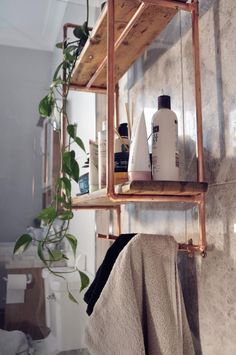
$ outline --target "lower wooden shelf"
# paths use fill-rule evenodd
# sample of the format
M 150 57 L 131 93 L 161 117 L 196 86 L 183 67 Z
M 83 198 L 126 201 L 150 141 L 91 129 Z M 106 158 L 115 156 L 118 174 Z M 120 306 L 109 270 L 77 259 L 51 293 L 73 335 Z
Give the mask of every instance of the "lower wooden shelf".
M 172 181 L 133 181 L 118 185 L 115 186 L 115 192 L 119 195 L 119 200 L 115 202 L 107 196 L 107 192 L 106 189 L 101 189 L 90 194 L 86 194 L 75 197 L 72 200 L 73 208 L 98 208 L 114 208 L 121 204 L 143 202 L 151 201 L 152 202 L 195 202 L 200 194 L 207 191 L 208 184 L 205 182 Z M 142 197 L 146 196 L 145 201 Z M 140 197 L 140 201 L 138 201 L 139 195 Z

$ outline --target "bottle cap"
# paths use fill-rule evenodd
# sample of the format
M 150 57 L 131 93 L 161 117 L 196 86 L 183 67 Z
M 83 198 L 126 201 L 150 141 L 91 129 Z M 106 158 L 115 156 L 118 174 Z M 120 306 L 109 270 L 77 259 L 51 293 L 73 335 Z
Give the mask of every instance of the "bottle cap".
M 160 95 L 162 96 L 158 96 L 158 110 L 163 108 L 170 109 L 171 109 L 171 100 L 170 96 L 166 95 Z
M 119 126 L 118 131 L 121 137 L 128 137 L 128 128 L 127 123 L 121 123 Z

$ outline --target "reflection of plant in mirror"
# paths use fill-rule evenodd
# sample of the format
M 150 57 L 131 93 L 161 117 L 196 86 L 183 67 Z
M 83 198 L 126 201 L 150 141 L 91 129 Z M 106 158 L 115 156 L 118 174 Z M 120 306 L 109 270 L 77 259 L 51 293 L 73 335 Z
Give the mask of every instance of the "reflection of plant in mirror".
M 70 221 L 73 217 L 71 191 L 71 179 L 78 183 L 79 177 L 79 166 L 75 157 L 75 151 L 71 149 L 71 145 L 74 141 L 84 152 L 85 150 L 84 145 L 80 137 L 76 136 L 76 124 L 70 124 L 67 114 L 67 110 L 66 106 L 72 74 L 76 61 L 82 50 L 89 36 L 88 20 L 89 10 L 89 4 L 87 0 L 87 18 L 85 23 L 81 26 L 76 27 L 73 32 L 76 39 L 70 42 L 67 40 L 56 45 L 56 47 L 61 49 L 63 54 L 63 61 L 59 64 L 54 73 L 52 82 L 47 95 L 39 102 L 39 112 L 41 117 L 47 118 L 53 122 L 53 113 L 55 108 L 67 123 L 67 131 L 69 138 L 68 145 L 60 143 L 61 149 L 61 153 L 60 176 L 58 177 L 53 198 L 50 206 L 42 210 L 38 216 L 46 228 L 46 232 L 43 238 L 39 240 L 29 234 L 24 234 L 18 238 L 15 244 L 14 253 L 24 252 L 32 243 L 36 244 L 38 256 L 46 267 L 53 273 L 64 278 L 60 273 L 52 271 L 51 268 L 54 262 L 63 261 L 68 259 L 64 251 L 60 249 L 62 242 L 67 241 L 71 247 L 75 257 L 76 254 L 77 242 L 77 238 L 68 232 Z M 81 290 L 87 286 L 89 282 L 88 276 L 76 268 L 73 270 L 79 272 L 81 283 Z M 61 108 L 58 104 L 58 97 L 62 98 L 63 102 Z M 77 302 L 73 295 L 68 290 L 69 296 L 73 301 Z M 59 230 L 55 227 L 58 220 L 61 221 Z M 62 69 L 64 74 L 61 76 Z

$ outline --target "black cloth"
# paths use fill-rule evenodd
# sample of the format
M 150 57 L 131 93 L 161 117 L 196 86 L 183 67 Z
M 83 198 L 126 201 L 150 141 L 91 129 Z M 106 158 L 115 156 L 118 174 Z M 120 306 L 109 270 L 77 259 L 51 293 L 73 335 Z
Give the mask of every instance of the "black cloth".
M 88 305 L 86 311 L 88 315 L 91 315 L 94 307 L 107 281 L 111 272 L 113 266 L 119 254 L 128 243 L 137 233 L 133 233 L 131 234 L 122 234 L 119 236 L 108 250 L 102 263 L 97 271 L 96 275 L 94 280 L 86 292 L 84 296 L 84 300 Z

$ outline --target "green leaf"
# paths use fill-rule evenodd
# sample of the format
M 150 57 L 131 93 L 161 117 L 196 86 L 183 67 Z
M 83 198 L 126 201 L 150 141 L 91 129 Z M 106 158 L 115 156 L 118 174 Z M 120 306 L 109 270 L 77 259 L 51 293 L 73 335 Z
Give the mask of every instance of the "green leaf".
M 77 125 L 75 124 L 69 124 L 67 127 L 67 132 L 71 138 L 75 139 L 76 135 Z
M 71 152 L 64 152 L 63 155 L 63 168 L 62 166 L 63 171 L 69 175 L 70 177 L 71 175 Z
M 47 248 L 49 255 L 51 261 L 59 261 L 63 259 L 63 253 L 59 250 L 51 250 L 48 248 Z
M 39 109 L 39 113 L 41 117 L 50 117 L 54 108 L 55 101 L 53 96 L 51 92 L 47 95 L 40 101 L 38 109 Z
M 84 30 L 83 30 L 82 26 L 80 26 L 76 27 L 73 31 L 73 34 L 75 37 L 80 39 L 83 35 L 84 34 Z
M 85 152 L 86 152 L 83 141 L 80 139 L 82 138 L 76 137 L 74 139 L 78 146 Z
M 21 248 L 22 252 L 23 252 L 28 248 L 32 241 L 32 237 L 28 234 L 22 234 L 17 240 L 14 247 L 13 254 L 15 254 L 20 251 Z
M 79 270 L 78 271 L 80 275 L 81 283 L 81 285 L 80 292 L 89 285 L 89 278 L 86 274 Z
M 73 51 L 77 50 L 77 46 L 73 45 L 68 45 L 64 50 L 63 52 L 64 54 L 69 53 L 72 51 Z
M 72 174 L 71 175 L 73 179 L 76 183 L 78 183 L 79 177 L 79 166 L 76 160 L 72 160 L 71 169 Z
M 64 84 L 64 81 L 60 78 L 59 78 L 55 80 L 54 79 L 51 85 L 50 86 L 51 90 L 52 89 L 57 86 L 60 85 Z
M 63 164 L 62 168 L 63 172 L 64 172 L 75 180 L 75 182 L 78 182 L 79 176 L 79 166 L 76 160 L 75 159 L 75 153 L 72 149 L 72 151 L 63 153 Z
M 68 292 L 69 299 L 73 302 L 77 304 L 78 304 L 78 302 L 69 290 L 67 290 Z
M 62 188 L 64 188 L 66 192 L 67 195 L 70 195 L 71 191 L 71 184 L 70 180 L 66 177 L 62 177 L 61 180 L 62 184 Z
M 58 217 L 59 218 L 62 220 L 69 220 L 73 218 L 73 212 L 69 210 L 67 211 L 65 211 L 61 213 L 60 214 Z
M 54 207 L 50 206 L 51 207 L 48 207 L 42 210 L 38 216 L 39 219 L 44 221 L 46 224 L 50 223 L 56 218 L 57 214 L 56 209 Z
M 77 247 L 77 241 L 76 237 L 71 234 L 66 234 L 65 236 L 68 241 L 69 242 L 71 247 L 73 251 L 74 256 L 75 256 Z
M 63 49 L 64 48 L 64 44 L 66 43 L 63 42 L 60 42 L 56 43 L 56 48 Z
M 69 53 L 66 53 L 64 56 L 65 60 L 71 62 L 75 61 L 76 59 L 76 55 L 73 55 Z
M 54 73 L 53 80 L 54 81 L 58 79 L 58 77 L 57 77 L 59 72 L 63 66 L 64 65 L 64 61 L 60 63 L 56 69 Z

